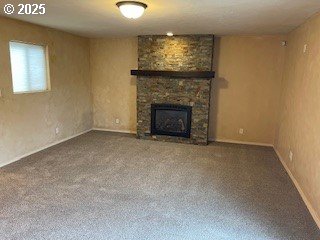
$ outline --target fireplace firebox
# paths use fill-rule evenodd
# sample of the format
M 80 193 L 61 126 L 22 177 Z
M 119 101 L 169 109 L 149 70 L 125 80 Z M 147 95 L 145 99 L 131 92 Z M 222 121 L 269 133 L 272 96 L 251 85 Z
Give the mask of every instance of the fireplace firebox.
M 192 107 L 190 106 L 179 105 L 167 104 L 151 104 L 151 135 L 163 135 L 190 138 L 191 128 Z

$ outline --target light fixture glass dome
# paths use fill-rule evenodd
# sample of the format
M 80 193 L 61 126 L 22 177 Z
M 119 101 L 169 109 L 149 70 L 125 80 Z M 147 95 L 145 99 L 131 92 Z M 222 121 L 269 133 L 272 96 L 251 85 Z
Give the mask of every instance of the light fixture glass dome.
M 143 3 L 134 1 L 121 1 L 123 2 L 119 2 L 116 4 L 119 8 L 123 16 L 127 17 L 125 18 L 136 19 L 142 16 L 144 12 L 147 7 L 147 5 Z

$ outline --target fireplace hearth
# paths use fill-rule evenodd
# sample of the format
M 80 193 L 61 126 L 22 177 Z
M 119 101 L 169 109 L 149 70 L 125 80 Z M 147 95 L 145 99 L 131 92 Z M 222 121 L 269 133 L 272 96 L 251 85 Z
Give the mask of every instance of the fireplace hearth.
M 192 107 L 190 106 L 179 105 L 167 104 L 151 104 L 151 135 L 159 135 L 174 136 L 179 137 L 190 138 L 191 126 Z

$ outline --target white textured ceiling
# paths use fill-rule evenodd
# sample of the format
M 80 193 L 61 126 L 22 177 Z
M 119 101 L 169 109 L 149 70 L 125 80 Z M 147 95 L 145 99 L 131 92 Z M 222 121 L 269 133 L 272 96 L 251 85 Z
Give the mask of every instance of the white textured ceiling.
M 264 34 L 285 33 L 293 29 L 299 25 L 312 15 L 320 10 L 320 0 L 144 0 L 148 7 L 145 13 L 140 19 L 134 20 L 130 20 L 123 17 L 116 6 L 116 0 L 34 0 L 30 1 L 20 0 L 0 0 L 1 6 L 1 15 L 8 16 L 3 13 L 3 6 L 8 3 L 12 4 L 16 7 L 20 3 L 46 3 L 46 15 L 20 15 L 14 14 L 9 17 L 70 32 L 78 35 L 90 37 L 119 36 L 133 36 L 149 34 L 164 34 L 168 31 L 172 31 L 176 34 L 215 34 L 219 35 L 242 34 Z

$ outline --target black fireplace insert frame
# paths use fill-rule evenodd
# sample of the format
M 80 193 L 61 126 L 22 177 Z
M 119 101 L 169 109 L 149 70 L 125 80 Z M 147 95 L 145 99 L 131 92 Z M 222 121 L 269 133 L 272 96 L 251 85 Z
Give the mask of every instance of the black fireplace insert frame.
M 151 135 L 161 135 L 172 136 L 177 137 L 190 138 L 191 132 L 192 109 L 192 107 L 190 106 L 181 105 L 169 104 L 151 104 Z M 156 128 L 156 111 L 159 110 L 163 110 L 182 111 L 187 113 L 186 131 L 185 131 L 181 133 L 177 132 L 165 131 L 160 130 Z

